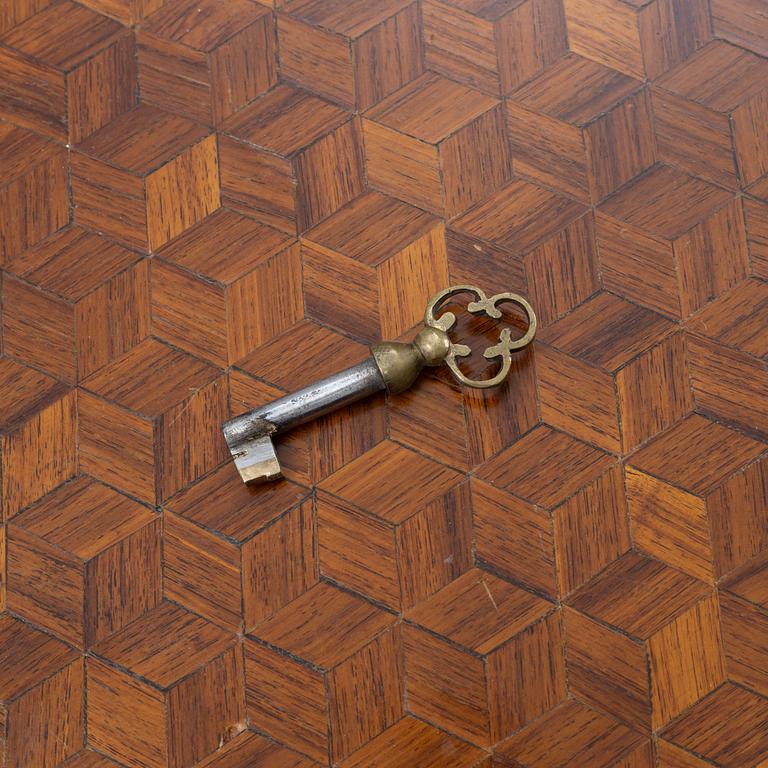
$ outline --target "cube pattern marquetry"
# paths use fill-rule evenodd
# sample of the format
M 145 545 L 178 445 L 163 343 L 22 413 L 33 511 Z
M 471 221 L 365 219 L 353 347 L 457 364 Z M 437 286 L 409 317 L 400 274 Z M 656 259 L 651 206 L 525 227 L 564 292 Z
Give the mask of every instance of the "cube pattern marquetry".
M 768 23 L 765 0 L 1 0 L 0 5 L 0 768 L 755 768 L 768 764 Z M 242 485 L 220 433 L 221 422 L 366 359 L 380 339 L 412 340 L 430 296 L 452 283 L 524 294 L 535 307 L 540 327 L 535 344 L 514 357 L 508 383 L 490 391 L 463 388 L 443 369 L 431 369 L 405 394 L 379 394 L 301 426 L 275 441 L 285 479 L 259 488 Z M 472 345 L 467 371 L 482 376 L 494 367 L 478 353 L 497 338 L 499 322 L 461 318 L 455 331 Z M 512 309 L 500 321 L 520 325 Z

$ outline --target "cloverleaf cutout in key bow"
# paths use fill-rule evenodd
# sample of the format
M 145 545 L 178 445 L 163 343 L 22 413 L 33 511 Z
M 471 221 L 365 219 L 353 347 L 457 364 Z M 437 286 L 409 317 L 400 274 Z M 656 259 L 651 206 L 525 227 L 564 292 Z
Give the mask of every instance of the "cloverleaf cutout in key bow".
M 445 359 L 447 365 L 458 380 L 468 386 L 478 388 L 489 388 L 500 384 L 506 377 L 511 369 L 512 359 L 511 353 L 524 348 L 529 345 L 535 336 L 537 323 L 534 311 L 526 299 L 516 294 L 506 292 L 487 297 L 481 289 L 472 285 L 457 285 L 448 288 L 434 295 L 427 306 L 425 314 L 425 324 L 447 332 L 456 324 L 456 315 L 448 310 L 439 317 L 435 316 L 446 299 L 454 295 L 465 292 L 473 293 L 477 299 L 468 304 L 467 311 L 473 314 L 484 314 L 493 319 L 499 319 L 503 316 L 497 305 L 506 302 L 514 303 L 523 309 L 527 317 L 528 327 L 524 335 L 517 339 L 512 339 L 510 330 L 506 328 L 501 330 L 498 343 L 486 349 L 483 354 L 486 359 L 501 358 L 501 366 L 496 375 L 488 379 L 470 379 L 459 369 L 456 359 L 471 355 L 471 349 L 466 345 L 451 342 L 450 350 Z

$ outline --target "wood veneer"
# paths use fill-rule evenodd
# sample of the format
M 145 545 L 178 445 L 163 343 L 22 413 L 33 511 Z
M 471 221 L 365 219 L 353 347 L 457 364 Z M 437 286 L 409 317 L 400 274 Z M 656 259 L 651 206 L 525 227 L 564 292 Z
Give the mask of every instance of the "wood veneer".
M 0 4 L 0 768 L 757 768 L 768 763 L 768 21 L 764 0 L 3 0 Z M 222 421 L 364 359 L 381 338 L 412 340 L 431 294 L 455 282 L 529 297 L 540 320 L 536 344 L 515 357 L 507 384 L 491 391 L 461 388 L 445 370 L 429 369 L 411 391 L 345 407 L 277 439 L 286 480 L 259 489 L 242 486 L 219 430 Z M 468 372 L 489 370 L 480 353 L 499 331 L 494 323 L 461 320 L 458 331 L 472 342 Z

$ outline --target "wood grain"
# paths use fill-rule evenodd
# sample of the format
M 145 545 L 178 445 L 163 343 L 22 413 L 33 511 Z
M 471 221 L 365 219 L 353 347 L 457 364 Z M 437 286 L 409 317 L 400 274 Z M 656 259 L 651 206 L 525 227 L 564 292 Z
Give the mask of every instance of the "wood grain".
M 660 768 L 703 768 L 712 764 L 666 741 L 659 740 L 656 746 Z
M 399 631 L 389 614 L 327 584 L 320 583 L 254 631 L 258 639 L 302 659 L 307 666 L 292 662 L 283 672 L 275 666 L 275 653 L 254 640 L 246 640 L 246 678 L 249 717 L 268 732 L 319 760 L 339 761 L 399 720 L 403 713 Z M 290 733 L 278 712 L 283 711 L 301 724 L 311 708 L 316 708 L 312 734 L 304 732 L 304 727 Z M 324 641 L 329 631 L 335 635 L 335 642 L 329 646 Z M 363 721 L 356 715 L 361 707 L 368 713 Z M 282 690 L 278 698 L 270 699 L 275 686 Z M 306 690 L 306 698 L 298 691 L 297 685 Z M 324 703 L 326 690 L 328 698 L 328 711 Z
M 449 218 L 460 214 L 498 188 L 510 177 L 511 170 L 501 108 L 497 100 L 429 72 L 391 95 L 365 114 L 364 129 L 368 175 L 372 187 Z M 419 112 L 412 109 L 418 102 Z
M 730 129 L 728 117 L 711 111 L 704 106 L 660 87 L 652 89 L 652 97 L 659 156 L 662 160 L 683 168 L 695 175 L 728 187 L 736 187 L 738 182 L 734 160 L 730 151 Z M 694 136 L 698 145 L 708 150 L 705 156 L 690 152 L 683 137 Z
M 630 547 L 629 523 L 620 467 L 616 464 L 553 511 L 556 565 L 558 570 L 559 594 L 564 595 L 583 584 L 626 551 Z
M 691 336 L 686 339 L 689 367 L 694 398 L 702 412 L 713 416 L 763 438 L 768 432 L 768 424 L 764 410 L 754 406 L 768 393 L 768 372 L 763 362 L 706 339 Z
M 720 342 L 729 347 L 759 358 L 768 357 L 768 347 L 762 336 L 761 330 L 768 307 L 768 290 L 764 282 L 753 280 L 747 280 L 714 302 L 695 318 L 689 326 L 692 332 Z
M 632 537 L 637 547 L 703 580 L 714 582 L 713 558 L 706 505 L 704 500 L 628 466 L 626 472 L 627 493 L 632 516 Z
M 302 239 L 304 271 L 310 277 L 305 292 L 308 313 L 317 320 L 334 325 L 340 330 L 369 343 L 384 338 L 400 336 L 420 321 L 426 301 L 447 280 L 448 270 L 444 229 L 435 218 L 394 198 L 371 192 L 358 198 L 306 233 Z M 347 288 L 348 280 L 354 281 L 355 291 L 351 295 Z
M 66 151 L 53 143 L 9 123 L 3 123 L 0 127 L 0 156 L 4 170 L 0 191 L 0 199 L 5 211 L 33 209 L 36 215 L 28 217 L 13 217 L 6 214 L 0 220 L 0 263 L 7 261 L 27 250 L 67 224 L 71 217 L 68 204 Z M 0 61 L 4 54 L 0 51 Z
M 725 664 L 717 598 L 703 583 L 640 555 L 630 553 L 614 563 L 592 582 L 574 594 L 568 601 L 575 611 L 567 614 L 566 624 L 569 647 L 573 646 L 575 654 L 569 653 L 569 674 L 588 703 L 645 731 L 656 730 L 725 680 Z M 617 684 L 617 680 L 631 681 L 630 685 Z M 659 602 L 658 595 L 665 595 L 665 602 Z M 629 599 L 616 600 L 619 593 Z
M 35 74 L 35 79 L 4 79 L 2 88 L 3 102 L 2 114 L 25 126 L 56 139 L 78 143 L 136 105 L 137 80 L 134 38 L 119 23 L 80 5 L 65 0 L 51 5 L 0 35 L 0 41 L 25 57 L 27 76 Z M 45 82 L 45 88 L 38 90 L 38 82 Z
M 68 768 L 114 768 L 117 764 L 110 759 L 92 750 L 86 749 L 78 753 L 63 764 Z
M 276 744 L 269 740 L 250 731 L 245 731 L 200 763 L 205 768 L 315 768 L 318 764 L 294 751 Z
M 552 604 L 475 568 L 464 574 L 420 606 L 407 613 L 405 656 L 409 708 L 413 713 L 448 729 L 460 731 L 464 737 L 481 746 L 489 746 L 556 704 L 564 695 L 564 664 L 556 649 L 561 633 L 559 616 L 551 612 Z M 465 670 L 466 682 L 458 681 L 452 690 L 442 663 L 453 657 Z M 466 707 L 477 696 L 476 728 L 465 727 Z M 445 640 L 435 640 L 438 658 L 433 658 L 424 632 L 418 626 Z M 516 685 L 509 686 L 513 669 L 520 677 Z M 548 660 L 540 665 L 534 662 L 540 653 Z
M 554 709 L 538 721 L 526 727 L 516 735 L 499 745 L 496 753 L 506 759 L 515 760 L 520 764 L 534 768 L 558 768 L 571 764 L 588 764 L 600 768 L 635 765 L 623 760 L 643 743 L 640 734 L 575 701 L 569 701 Z M 647 761 L 635 763 L 640 768 L 651 764 Z
M 369 582 L 375 598 L 393 608 L 408 608 L 441 588 L 469 567 L 471 515 L 466 484 L 459 485 L 461 475 L 395 444 L 385 441 L 322 482 L 318 511 L 321 573 L 346 584 Z M 403 478 L 409 473 L 430 478 L 419 487 L 392 489 L 382 480 L 393 472 Z M 380 479 L 368 478 L 379 490 L 378 497 L 370 496 L 367 483 L 361 487 L 357 465 L 370 462 L 372 453 Z M 369 565 L 364 558 L 350 558 L 344 553 L 350 546 L 370 551 L 374 562 Z M 351 520 L 360 520 L 356 527 L 350 527 Z M 384 563 L 375 562 L 383 557 Z
M 724 642 L 726 649 L 726 661 L 729 678 L 748 687 L 764 696 L 768 690 L 768 648 L 765 642 L 765 629 L 768 618 L 766 611 L 748 602 L 727 593 L 720 593 L 720 602 Z
M 766 736 L 764 727 L 766 706 L 765 699 L 731 684 L 726 684 L 694 707 L 688 714 L 663 733 L 664 737 L 720 765 L 729 766 L 756 764 L 762 757 Z M 725 722 L 731 722 L 728 728 L 733 738 L 725 740 L 721 736 Z
M 554 507 L 594 480 L 613 463 L 608 455 L 559 431 L 543 426 L 533 430 L 504 453 L 488 463 L 481 474 L 481 478 L 505 490 L 514 490 L 516 495 L 548 508 Z M 547 476 L 547 467 L 550 463 L 557 466 L 559 473 L 556 480 L 553 475 L 550 482 L 541 482 Z
M 686 317 L 742 280 L 747 276 L 748 267 L 743 217 L 740 201 L 732 198 L 723 190 L 681 173 L 669 166 L 656 166 L 653 170 L 607 200 L 598 210 L 597 229 L 605 286 L 626 298 L 674 318 Z M 652 292 L 646 293 L 636 281 L 635 267 L 641 251 L 650 251 L 651 258 L 659 273 L 659 279 Z
M 729 186 L 750 185 L 766 173 L 766 148 L 761 139 L 750 140 L 753 122 L 765 109 L 765 76 L 768 71 L 763 60 L 759 57 L 721 41 L 715 41 L 706 46 L 689 59 L 668 73 L 658 81 L 661 89 L 693 103 L 693 113 L 687 115 L 685 101 L 678 102 L 683 123 L 696 123 L 702 118 L 712 124 L 712 137 L 716 136 L 721 154 L 726 148 L 734 153 L 736 168 L 729 167 Z M 682 167 L 697 165 L 696 157 L 682 146 L 677 150 L 671 150 Z M 706 76 L 698 85 L 695 80 L 700 74 Z M 733 122 L 733 128 L 723 121 L 720 117 Z
M 553 539 L 549 516 L 546 511 L 532 504 L 524 502 L 477 479 L 473 479 L 471 484 L 473 503 L 476 554 L 479 561 L 514 581 L 551 596 L 556 594 Z
M 186 0 L 175 0 L 165 4 L 141 26 L 137 39 L 142 102 L 152 103 L 198 121 L 219 126 L 230 116 L 277 83 L 276 38 L 271 14 L 265 9 L 243 1 L 224 5 L 215 2 L 191 3 Z
M 577 418 L 583 425 L 590 425 L 590 441 L 608 450 L 617 450 L 618 441 L 628 450 L 677 420 L 693 406 L 688 387 L 682 336 L 664 341 L 675 326 L 656 314 L 624 301 L 611 294 L 601 293 L 581 305 L 573 314 L 544 330 L 541 339 L 567 354 L 568 358 L 545 350 L 542 361 L 541 383 L 542 407 L 553 424 L 568 429 L 567 421 Z M 573 397 L 574 390 L 565 383 L 570 379 L 579 382 L 579 399 Z
M 146 250 L 156 249 L 221 207 L 216 140 L 204 127 L 149 106 L 141 105 L 110 123 L 79 145 L 73 156 L 73 200 L 76 210 L 75 221 L 104 232 L 128 247 Z M 200 139 L 189 145 L 185 143 L 192 135 Z
M 238 631 L 244 623 L 249 628 L 273 614 L 291 600 L 304 592 L 317 580 L 316 541 L 312 503 L 304 501 L 305 491 L 297 485 L 286 483 L 255 493 L 233 482 L 235 468 L 226 465 L 205 478 L 201 483 L 176 495 L 168 503 L 169 514 L 165 516 L 164 589 L 167 597 L 227 628 Z M 207 509 L 203 501 L 213 495 L 220 499 L 215 509 Z M 220 592 L 221 584 L 226 584 L 225 595 Z M 277 590 L 278 579 L 282 582 L 281 590 Z M 268 582 L 274 591 L 264 589 Z
M 160 602 L 160 521 L 151 511 L 97 483 L 82 477 L 66 485 L 14 519 L 9 535 L 9 607 L 78 647 L 87 648 L 116 631 Z M 60 584 L 56 592 L 46 596 L 43 585 L 52 577 Z M 89 524 L 98 512 L 98 525 Z
M 281 65 L 287 77 L 344 106 L 362 110 L 371 106 L 419 75 L 423 69 L 423 56 L 416 4 L 410 0 L 387 0 L 373 7 L 361 0 L 345 3 L 335 0 L 321 4 L 314 0 L 292 0 L 278 16 L 278 26 L 281 54 Z
M 699 416 L 691 416 L 634 454 L 626 471 L 631 510 L 636 527 L 636 539 L 641 548 L 667 562 L 698 577 L 711 581 L 742 565 L 761 550 L 765 527 L 760 520 L 765 470 L 763 462 L 751 463 L 762 451 L 762 445 Z M 729 460 L 731 455 L 738 456 L 740 451 L 745 467 L 739 468 Z M 696 466 L 697 481 L 693 484 L 688 478 Z M 724 439 L 728 441 L 728 457 L 720 447 Z M 656 462 L 664 454 L 663 465 Z
M 421 721 L 410 717 L 405 717 L 396 724 L 375 738 L 350 758 L 340 764 L 344 768 L 395 768 L 405 751 L 423 768 L 473 768 L 481 765 L 485 756 L 484 752 Z
M 150 503 L 167 498 L 195 478 L 203 475 L 224 459 L 226 447 L 218 428 L 227 411 L 227 381 L 217 369 L 154 340 L 148 340 L 89 378 L 86 384 L 89 393 L 81 398 L 80 440 L 83 469 L 108 483 L 117 471 L 124 476 L 123 486 L 133 494 Z M 126 377 L 122 371 L 132 371 L 132 376 Z M 209 437 L 201 440 L 201 431 Z
M 4 673 L 0 690 L 0 718 L 4 764 L 8 768 L 20 768 L 26 765 L 56 765 L 75 753 L 84 746 L 83 717 L 84 690 L 83 671 L 83 660 L 65 644 L 6 614 L 0 617 L 0 659 Z
M 762 453 L 762 444 L 748 437 L 741 435 L 698 415 L 692 415 L 662 435 L 631 458 L 632 465 L 694 493 L 709 493 L 733 472 Z M 689 477 L 690 472 L 695 469 L 695 477 Z
M 768 699 L 768 288 L 768 24 L 764 0 L 5 0 L 0 3 L 0 768 L 726 768 L 756 768 L 768 762 L 765 703 Z M 221 435 L 221 422 L 365 360 L 380 340 L 412 341 L 433 293 L 453 283 L 524 295 L 538 314 L 537 341 L 513 357 L 505 385 L 485 390 L 460 386 L 445 367 L 427 370 L 407 393 L 374 395 L 275 438 L 285 479 L 257 489 L 242 485 Z M 467 293 L 447 308 L 459 318 L 450 336 L 471 346 L 461 370 L 482 377 L 498 365 L 481 354 L 505 328 L 522 333 L 521 314 L 506 304 L 499 320 L 469 316 Z
M 646 76 L 654 78 L 690 56 L 711 37 L 709 13 L 705 2 L 680 0 L 655 0 L 651 2 L 634 2 L 625 4 L 611 0 L 600 0 L 595 6 L 580 0 L 566 0 L 566 18 L 571 50 L 617 70 L 642 79 Z
M 139 22 L 153 12 L 159 9 L 162 4 L 163 0 L 85 0 L 84 5 L 113 18 L 124 24 L 129 25 Z
M 506 386 L 496 390 L 474 390 L 464 393 L 470 465 L 476 467 L 487 461 L 504 447 L 524 434 L 536 424 L 538 417 L 538 411 L 535 376 L 529 352 L 525 352 L 513 362 L 512 366 L 517 377 L 517 383 L 515 387 Z
M 657 156 L 651 122 L 650 101 L 646 91 L 641 90 L 641 82 L 580 56 L 569 55 L 511 95 L 506 102 L 508 126 L 516 171 L 568 193 L 585 202 L 598 202 L 653 164 Z M 567 84 L 581 93 L 583 100 L 575 104 Z
M 75 391 L 45 375 L 7 359 L 1 359 L 0 364 L 0 380 L 3 384 L 2 391 L 3 419 L 0 423 L 0 451 L 2 516 L 6 521 L 21 510 L 76 474 L 78 469 L 77 433 L 78 429 L 78 409 Z
M 554 63 L 566 50 L 565 18 L 561 4 L 547 0 L 531 0 L 509 4 L 504 3 L 444 2 L 435 0 L 423 4 L 426 64 L 430 69 L 494 95 L 500 93 L 505 94 L 534 77 L 544 68 Z
M 590 441 L 608 450 L 617 450 L 620 443 L 618 416 L 614 395 L 612 378 L 608 375 L 552 349 L 542 346 L 537 351 L 537 369 L 539 380 L 542 414 L 543 418 L 553 425 L 565 429 L 572 429 L 575 421 L 584 424 L 584 433 Z M 569 392 L 579 391 L 579 403 L 574 407 L 568 407 Z
M 0 610 L 5 610 L 6 605 L 7 579 L 7 527 L 3 524 L 0 528 Z
M 570 311 L 594 293 L 599 287 L 598 265 L 596 260 L 595 231 L 592 216 L 588 214 L 571 222 L 555 234 L 539 242 L 524 260 L 526 275 L 531 297 L 536 301 L 542 325 L 546 325 Z M 553 275 L 559 276 L 556 282 L 551 279 Z M 570 214 L 575 212 L 571 207 Z
M 765 18 L 760 12 L 760 4 L 754 0 L 737 0 L 731 4 L 722 0 L 715 0 L 712 6 L 713 28 L 717 35 L 762 55 L 766 54 L 765 35 L 766 31 Z
M 454 4 L 428 0 L 423 6 L 423 16 L 426 64 L 429 69 L 483 91 L 495 94 L 500 91 L 499 65 L 495 39 L 497 19 L 487 18 L 482 14 L 474 14 Z
M 223 199 L 226 204 L 247 215 L 252 215 L 289 233 L 303 232 L 350 201 L 364 190 L 362 153 L 359 123 L 343 110 L 305 91 L 286 85 L 280 85 L 226 121 L 221 146 L 221 174 Z
M 246 698 L 248 715 L 251 721 L 259 723 L 260 729 L 281 743 L 286 743 L 317 761 L 328 764 L 328 725 L 325 677 L 311 668 L 268 647 L 248 639 L 245 642 Z
M 461 408 L 461 393 L 457 386 L 443 378 L 423 376 L 413 388 L 402 394 L 389 398 L 390 433 L 392 438 L 445 464 L 465 471 L 469 465 L 469 442 L 464 415 Z M 445 404 L 452 403 L 451 412 L 452 418 L 446 419 Z
M 766 596 L 766 578 L 768 574 L 768 565 L 765 554 L 761 555 L 751 560 L 742 567 L 737 569 L 723 581 L 723 586 L 730 591 L 739 596 L 764 608 L 768 605 L 768 600 Z
M 242 678 L 242 655 L 233 636 L 216 626 L 170 603 L 165 602 L 93 648 L 95 656 L 88 663 L 89 690 L 93 690 L 94 701 L 89 701 L 88 714 L 89 739 L 96 748 L 114 758 L 133 765 L 172 766 L 180 768 L 211 752 L 244 728 L 244 696 Z M 118 702 L 132 714 L 129 730 L 121 735 L 111 714 Z
M 252 349 L 258 330 L 236 336 L 228 333 L 228 318 L 238 318 L 245 313 L 247 305 L 260 300 L 260 285 L 269 281 L 275 270 L 295 268 L 297 250 L 289 250 L 291 239 L 279 231 L 225 209 L 220 209 L 158 251 L 158 259 L 152 263 L 152 316 L 154 333 L 159 337 L 194 354 L 200 355 L 219 367 L 240 359 Z M 294 311 L 272 321 L 278 329 L 292 322 L 298 313 Z M 269 335 L 269 318 L 257 323 Z
M 454 222 L 453 227 L 478 239 L 488 240 L 505 246 L 518 253 L 525 253 L 548 236 L 552 236 L 584 211 L 583 207 L 560 196 L 522 180 L 516 179 Z
M 3 308 L 5 347 L 10 353 L 70 383 L 75 383 L 129 350 L 149 335 L 149 271 L 147 262 L 138 259 L 136 254 L 95 233 L 75 226 L 64 228 L 26 252 L 22 258 L 13 259 L 9 266 L 22 280 L 6 278 Z M 77 280 L 61 279 L 72 271 L 80 276 Z
M 3 12 L 1 17 L 2 21 L 0 27 L 4 31 L 13 27 L 48 6 L 52 0 L 13 0 L 13 2 L 9 3 L 3 8 Z

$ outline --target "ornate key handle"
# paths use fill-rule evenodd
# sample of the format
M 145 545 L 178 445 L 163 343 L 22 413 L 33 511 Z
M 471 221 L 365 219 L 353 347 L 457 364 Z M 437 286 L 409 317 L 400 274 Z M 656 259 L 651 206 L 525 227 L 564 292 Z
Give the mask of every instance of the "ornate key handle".
M 222 429 L 233 459 L 243 481 L 247 483 L 258 483 L 281 477 L 281 469 L 272 440 L 273 436 L 381 390 L 396 394 L 411 386 L 425 366 L 437 366 L 445 362 L 458 380 L 471 387 L 486 388 L 500 384 L 511 370 L 511 353 L 530 344 L 536 333 L 536 317 L 529 303 L 517 294 L 503 293 L 488 297 L 477 287 L 469 285 L 457 285 L 442 291 L 432 297 L 425 311 L 425 326 L 411 343 L 383 342 L 371 348 L 372 356 L 363 362 L 270 403 L 226 422 Z M 500 370 L 491 378 L 483 380 L 469 379 L 458 367 L 457 358 L 468 356 L 472 352 L 468 346 L 452 342 L 448 333 L 457 320 L 453 312 L 448 311 L 436 317 L 445 299 L 466 291 L 477 297 L 466 308 L 471 314 L 485 314 L 495 320 L 503 317 L 497 306 L 505 301 L 515 303 L 525 311 L 529 326 L 521 338 L 512 340 L 509 328 L 502 329 L 498 343 L 486 349 L 483 355 L 488 359 L 501 358 Z
M 439 292 L 430 299 L 425 312 L 425 326 L 411 344 L 396 342 L 383 342 L 373 347 L 372 352 L 388 392 L 396 394 L 410 387 L 425 366 L 437 366 L 445 362 L 458 380 L 466 385 L 477 388 L 487 388 L 499 385 L 511 370 L 511 353 L 528 345 L 534 339 L 537 324 L 535 314 L 531 306 L 524 298 L 512 293 L 502 293 L 488 298 L 482 290 L 473 285 L 456 285 Z M 473 293 L 477 300 L 469 303 L 467 310 L 473 314 L 485 314 L 495 320 L 503 317 L 497 305 L 506 302 L 515 303 L 523 309 L 527 317 L 528 327 L 523 338 L 512 340 L 510 330 L 506 328 L 501 331 L 498 343 L 485 350 L 484 355 L 487 359 L 501 357 L 501 368 L 494 377 L 486 380 L 469 379 L 459 368 L 456 359 L 470 355 L 472 351 L 467 345 L 452 342 L 447 332 L 455 325 L 456 317 L 453 312 L 445 312 L 439 317 L 434 317 L 448 297 L 465 292 Z
M 501 293 L 487 298 L 481 289 L 472 285 L 456 285 L 448 288 L 434 295 L 428 304 L 425 313 L 425 325 L 447 332 L 456 324 L 456 317 L 453 312 L 446 312 L 437 319 L 434 314 L 448 298 L 461 293 L 470 292 L 478 298 L 467 306 L 467 311 L 473 314 L 484 314 L 493 319 L 500 319 L 502 315 L 497 305 L 506 302 L 513 303 L 521 307 L 527 316 L 528 328 L 521 338 L 512 340 L 509 328 L 502 329 L 498 344 L 487 348 L 484 353 L 486 360 L 500 357 L 502 362 L 500 370 L 492 378 L 483 380 L 469 379 L 459 368 L 455 358 L 470 356 L 471 350 L 468 346 L 451 342 L 449 351 L 445 358 L 445 362 L 458 380 L 468 386 L 478 388 L 489 388 L 499 385 L 507 376 L 511 368 L 512 357 L 510 353 L 524 348 L 532 342 L 536 334 L 537 322 L 533 308 L 523 297 L 512 293 Z

